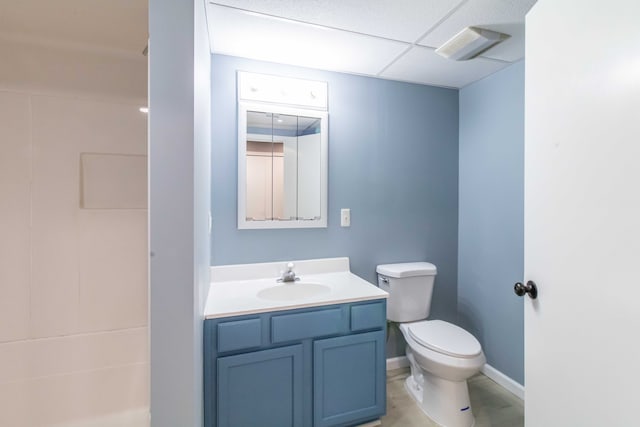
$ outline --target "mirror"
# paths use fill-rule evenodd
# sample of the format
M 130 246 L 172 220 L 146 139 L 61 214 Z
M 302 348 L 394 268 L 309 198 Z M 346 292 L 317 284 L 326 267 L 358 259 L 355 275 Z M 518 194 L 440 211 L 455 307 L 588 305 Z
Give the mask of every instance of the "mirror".
M 254 104 L 241 102 L 239 106 L 238 153 L 239 169 L 238 186 L 238 228 L 285 228 L 326 227 L 327 163 L 327 112 L 289 108 L 264 104 Z

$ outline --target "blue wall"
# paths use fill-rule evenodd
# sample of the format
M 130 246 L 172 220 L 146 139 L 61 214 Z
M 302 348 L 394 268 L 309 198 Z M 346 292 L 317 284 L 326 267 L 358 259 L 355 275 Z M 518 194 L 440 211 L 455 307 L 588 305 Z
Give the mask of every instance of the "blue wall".
M 212 265 L 342 256 L 350 256 L 352 272 L 374 283 L 376 264 L 421 260 L 426 260 L 437 264 L 438 274 L 432 310 L 433 317 L 456 321 L 457 289 L 458 181 L 458 91 L 453 90 L 280 65 L 218 55 L 212 55 L 212 210 L 213 220 Z M 256 72 L 327 81 L 329 89 L 329 174 L 328 229 L 237 230 L 237 173 L 236 70 Z M 351 208 L 351 228 L 339 227 L 339 208 Z
M 490 365 L 520 383 L 524 384 L 524 337 L 523 300 L 513 294 L 513 283 L 523 280 L 524 246 L 524 62 L 520 62 L 460 90 L 459 191 L 459 203 L 458 310 L 461 324 L 480 340 Z

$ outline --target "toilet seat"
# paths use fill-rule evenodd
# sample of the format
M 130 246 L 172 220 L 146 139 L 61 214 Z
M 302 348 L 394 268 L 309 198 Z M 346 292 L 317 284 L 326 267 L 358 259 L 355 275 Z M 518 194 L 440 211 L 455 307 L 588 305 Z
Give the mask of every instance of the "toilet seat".
M 474 336 L 465 330 L 457 326 L 447 322 L 439 320 L 427 320 L 413 323 L 407 325 L 409 334 L 418 344 L 431 350 L 439 353 L 454 357 L 463 358 L 472 358 L 479 355 L 482 350 L 480 344 Z

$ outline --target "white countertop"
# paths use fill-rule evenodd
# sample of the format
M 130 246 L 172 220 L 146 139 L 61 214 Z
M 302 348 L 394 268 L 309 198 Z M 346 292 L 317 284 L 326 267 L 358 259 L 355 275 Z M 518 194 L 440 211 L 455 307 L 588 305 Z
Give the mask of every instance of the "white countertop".
M 268 300 L 256 296 L 261 290 L 276 286 L 296 286 L 296 283 L 284 284 L 275 281 L 285 267 L 287 262 L 251 264 L 211 267 L 212 280 L 205 308 L 204 315 L 207 319 L 318 306 L 387 298 L 388 293 L 350 272 L 348 258 L 332 258 L 315 260 L 293 261 L 295 265 L 294 270 L 302 282 L 323 284 L 330 288 L 329 292 L 303 298 L 283 301 Z

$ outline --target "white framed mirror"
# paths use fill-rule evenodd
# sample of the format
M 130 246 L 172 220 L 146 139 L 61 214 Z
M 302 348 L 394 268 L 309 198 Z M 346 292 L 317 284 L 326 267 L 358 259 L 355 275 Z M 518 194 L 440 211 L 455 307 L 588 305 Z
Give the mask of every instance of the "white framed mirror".
M 240 100 L 238 104 L 238 229 L 290 228 L 315 228 L 327 226 L 328 126 L 328 115 L 326 111 L 292 107 L 260 102 L 249 102 Z

